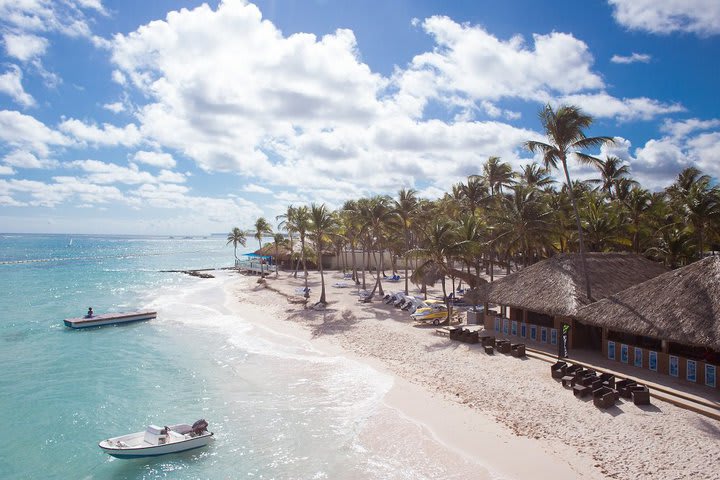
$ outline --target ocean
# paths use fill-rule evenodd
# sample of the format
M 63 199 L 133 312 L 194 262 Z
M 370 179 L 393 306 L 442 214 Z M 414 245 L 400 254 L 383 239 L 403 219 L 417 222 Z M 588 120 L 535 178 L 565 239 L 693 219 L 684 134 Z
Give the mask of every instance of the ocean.
M 295 479 L 478 478 L 461 456 L 446 451 L 424 429 L 383 405 L 383 398 L 393 385 L 393 378 L 359 362 L 319 352 L 308 342 L 258 327 L 225 309 L 224 283 L 238 280 L 225 270 L 210 280 L 162 270 L 221 268 L 233 265 L 233 250 L 222 237 L 188 238 L 81 235 L 30 235 L 0 234 L 0 415 L 4 434 L 0 436 L 0 477 L 4 479 L 127 479 L 149 478 L 194 479 L 276 478 Z M 96 445 L 100 440 L 144 429 L 149 424 L 192 423 L 202 417 L 208 421 L 216 439 L 208 448 L 150 459 L 118 460 L 103 454 Z M 82 316 L 91 305 L 96 313 L 150 308 L 159 311 L 156 321 L 74 330 L 64 327 L 62 318 Z

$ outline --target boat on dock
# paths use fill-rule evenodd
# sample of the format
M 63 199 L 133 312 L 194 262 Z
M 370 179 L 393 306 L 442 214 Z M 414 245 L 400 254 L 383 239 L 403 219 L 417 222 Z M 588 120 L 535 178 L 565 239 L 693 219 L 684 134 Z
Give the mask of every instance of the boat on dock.
M 80 317 L 64 319 L 65 326 L 76 329 L 105 325 L 125 323 L 148 320 L 156 318 L 158 312 L 154 311 L 137 311 L 133 312 L 109 313 Z
M 207 430 L 208 424 L 204 419 L 196 421 L 193 425 L 181 424 L 162 427 L 150 424 L 145 431 L 133 433 L 101 441 L 98 445 L 106 453 L 117 458 L 138 458 L 156 456 L 186 451 L 206 446 L 212 440 L 214 433 Z

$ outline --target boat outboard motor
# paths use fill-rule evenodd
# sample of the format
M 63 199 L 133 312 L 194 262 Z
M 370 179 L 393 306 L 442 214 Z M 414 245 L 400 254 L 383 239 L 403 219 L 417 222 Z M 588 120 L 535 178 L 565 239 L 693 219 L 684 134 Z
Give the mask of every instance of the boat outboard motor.
M 192 425 L 192 429 L 195 434 L 200 435 L 205 431 L 207 430 L 208 424 L 204 419 L 201 419 L 197 421 Z

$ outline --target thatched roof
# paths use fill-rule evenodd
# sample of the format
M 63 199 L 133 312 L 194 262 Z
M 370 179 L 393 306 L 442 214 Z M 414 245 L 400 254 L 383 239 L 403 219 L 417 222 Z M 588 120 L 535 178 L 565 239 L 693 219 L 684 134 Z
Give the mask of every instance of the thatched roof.
M 668 340 L 688 345 L 702 346 L 720 350 L 720 257 L 714 256 L 694 263 L 680 269 L 668 272 L 595 303 L 580 309 L 577 316 L 582 322 L 634 334 Z
M 586 257 L 590 278 L 593 299 L 587 298 L 584 278 L 579 254 L 559 254 L 551 258 L 537 263 L 492 283 L 489 287 L 487 298 L 491 302 L 529 310 L 550 315 L 558 315 L 574 317 L 580 308 L 668 271 L 666 267 L 641 256 L 627 253 L 587 253 Z
M 260 249 L 255 251 L 254 253 L 259 255 L 266 256 L 271 256 L 274 258 L 276 254 L 275 243 L 267 243 Z M 278 255 L 278 260 L 287 260 L 291 258 L 292 254 L 290 250 L 287 242 L 280 244 L 277 251 Z

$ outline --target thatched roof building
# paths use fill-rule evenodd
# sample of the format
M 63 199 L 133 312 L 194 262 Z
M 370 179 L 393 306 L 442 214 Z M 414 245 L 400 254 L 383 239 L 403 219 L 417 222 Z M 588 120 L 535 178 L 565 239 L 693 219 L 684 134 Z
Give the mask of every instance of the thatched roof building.
M 663 274 L 590 305 L 582 308 L 577 312 L 577 317 L 585 323 L 632 334 L 663 339 L 686 345 L 708 347 L 720 352 L 720 257 L 713 256 L 673 271 Z
M 667 271 L 666 267 L 641 256 L 627 253 L 587 253 L 586 258 L 590 277 L 593 299 L 587 298 L 584 278 L 579 254 L 560 254 L 532 265 L 496 281 L 485 287 L 486 298 L 490 302 L 554 316 L 574 317 L 580 308 L 637 284 L 655 277 Z

